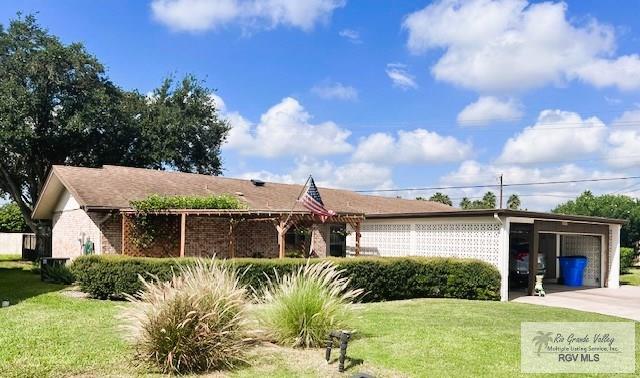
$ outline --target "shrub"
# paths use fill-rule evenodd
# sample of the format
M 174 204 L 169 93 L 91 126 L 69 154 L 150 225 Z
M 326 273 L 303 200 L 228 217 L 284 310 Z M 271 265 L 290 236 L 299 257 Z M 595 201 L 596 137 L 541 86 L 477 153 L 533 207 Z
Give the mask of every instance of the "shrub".
M 638 255 L 633 248 L 629 248 L 621 247 L 620 250 L 620 273 L 628 273 L 631 267 L 633 267 L 636 259 Z
M 43 281 L 48 282 L 69 285 L 75 282 L 75 278 L 71 270 L 64 264 L 49 264 L 47 265 L 42 265 L 40 269 L 40 273 Z
M 341 275 L 342 271 L 329 261 L 318 263 L 312 263 L 308 262 L 295 272 L 278 277 L 267 285 L 259 297 L 259 301 L 263 306 L 259 311 L 259 322 L 266 328 L 269 335 L 280 344 L 296 347 L 316 347 L 322 345 L 331 331 L 345 328 L 350 312 L 349 303 L 362 293 L 362 289 L 348 290 L 349 279 Z
M 339 267 L 350 280 L 349 287 L 353 289 L 363 289 L 364 293 L 360 300 L 364 302 L 431 297 L 439 297 L 490 300 L 500 300 L 500 275 L 496 268 L 484 262 L 476 260 L 448 258 L 389 258 L 360 257 L 356 258 L 312 259 L 312 263 L 330 260 Z M 189 258 L 177 259 L 168 259 L 99 255 L 91 255 L 76 258 L 71 267 L 82 290 L 97 298 L 117 298 L 125 294 L 132 294 L 142 289 L 142 284 L 136 277 L 149 273 L 156 276 L 162 281 L 170 280 L 173 270 L 179 271 L 178 266 L 193 265 L 198 259 Z M 241 274 L 242 283 L 259 290 L 277 277 L 294 272 L 307 263 L 305 259 L 241 259 L 218 260 L 217 263 L 228 264 Z
M 165 373 L 178 373 L 203 372 L 215 369 L 230 368 L 243 360 L 244 340 L 244 325 L 246 321 L 246 291 L 242 286 L 235 271 L 219 264 L 209 264 L 200 261 L 194 265 L 182 267 L 179 274 L 173 274 L 168 282 L 149 281 L 140 276 L 139 278 L 144 288 L 134 296 L 125 296 L 135 304 L 124 313 L 134 337 L 138 359 L 157 365 Z

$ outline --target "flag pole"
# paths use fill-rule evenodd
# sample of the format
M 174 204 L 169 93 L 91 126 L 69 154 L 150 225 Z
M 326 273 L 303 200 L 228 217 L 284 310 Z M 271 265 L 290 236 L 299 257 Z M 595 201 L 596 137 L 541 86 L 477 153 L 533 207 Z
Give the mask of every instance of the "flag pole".
M 295 207 L 295 206 L 304 192 L 312 176 L 313 175 L 309 175 L 309 176 L 305 182 L 305 183 L 302 188 L 291 209 L 285 221 L 285 225 L 289 220 Z

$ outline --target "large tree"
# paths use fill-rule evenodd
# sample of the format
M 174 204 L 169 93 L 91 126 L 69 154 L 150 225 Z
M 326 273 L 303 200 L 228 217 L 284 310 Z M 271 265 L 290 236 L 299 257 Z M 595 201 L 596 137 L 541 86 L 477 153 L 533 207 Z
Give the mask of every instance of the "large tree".
M 629 222 L 622 227 L 621 234 L 621 245 L 628 247 L 633 247 L 640 239 L 640 200 L 623 195 L 605 195 L 595 196 L 591 191 L 586 191 L 574 200 L 571 200 L 557 206 L 553 211 L 554 213 L 605 217 L 623 219 Z
M 135 91 L 126 91 L 112 83 L 106 75 L 103 65 L 79 43 L 65 44 L 37 24 L 34 16 L 17 16 L 6 29 L 0 24 L 0 193 L 4 192 L 15 202 L 29 227 L 41 237 L 45 231 L 41 226 L 47 226 L 31 219 L 30 215 L 51 166 L 57 164 L 97 167 L 107 163 L 212 174 L 221 173 L 220 149 L 229 129 L 227 122 L 218 118 L 210 90 L 190 75 L 176 84 L 171 78 L 165 79 L 160 87 L 147 96 Z
M 508 208 L 512 210 L 520 210 L 521 205 L 521 201 L 518 195 L 517 194 L 513 194 L 511 195 L 510 195 L 507 201 L 507 208 Z
M 429 201 L 432 201 L 442 203 L 447 205 L 452 206 L 452 202 L 449 196 L 445 194 L 440 192 L 435 192 L 429 199 Z
M 493 192 L 489 191 L 483 195 L 482 199 L 478 200 L 471 201 L 469 198 L 465 197 L 462 200 L 459 205 L 460 208 L 469 210 L 472 209 L 492 209 L 496 208 L 496 196 Z

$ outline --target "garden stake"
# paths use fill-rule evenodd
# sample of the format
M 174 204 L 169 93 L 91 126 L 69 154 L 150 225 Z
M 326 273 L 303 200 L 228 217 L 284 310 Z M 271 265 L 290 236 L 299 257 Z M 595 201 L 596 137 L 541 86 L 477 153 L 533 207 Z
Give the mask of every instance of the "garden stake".
M 333 342 L 334 339 L 339 339 L 340 341 L 339 371 L 340 372 L 344 372 L 344 364 L 346 357 L 346 352 L 349 340 L 351 336 L 351 332 L 341 331 L 334 331 L 329 334 L 327 340 L 325 356 L 327 363 L 329 363 Z

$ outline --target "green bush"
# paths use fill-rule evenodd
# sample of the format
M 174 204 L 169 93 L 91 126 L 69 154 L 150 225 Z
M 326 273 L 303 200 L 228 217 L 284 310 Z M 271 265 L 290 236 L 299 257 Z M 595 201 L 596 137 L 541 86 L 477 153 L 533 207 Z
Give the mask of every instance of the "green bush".
M 620 250 L 620 273 L 628 273 L 631 267 L 633 267 L 635 260 L 638 255 L 633 248 L 629 248 L 621 247 Z
M 435 297 L 489 300 L 500 300 L 500 275 L 497 269 L 487 263 L 478 260 L 447 258 L 386 258 L 360 257 L 353 258 L 312 259 L 311 263 L 329 260 L 336 264 L 350 280 L 349 288 L 365 290 L 361 300 L 367 302 L 416 298 Z M 152 274 L 165 281 L 170 279 L 173 271 L 182 265 L 191 265 L 199 260 L 194 258 L 168 259 L 97 255 L 78 257 L 72 264 L 71 268 L 82 290 L 97 298 L 118 298 L 125 294 L 133 294 L 143 288 L 136 276 Z M 275 280 L 277 276 L 293 273 L 306 263 L 306 259 L 249 259 L 239 258 L 220 262 L 234 267 L 241 275 L 241 282 L 257 290 L 263 289 L 270 279 Z
M 280 276 L 274 281 L 269 283 L 265 289 L 257 295 L 257 301 L 263 305 L 258 312 L 258 320 L 273 340 L 283 345 L 297 347 L 317 347 L 325 344 L 327 335 L 332 331 L 347 328 L 347 323 L 351 315 L 351 309 L 348 305 L 362 293 L 360 289 L 348 290 L 349 280 L 331 261 L 324 261 L 320 263 L 308 263 L 299 267 L 296 272 Z
M 42 265 L 40 269 L 40 273 L 43 281 L 48 282 L 69 285 L 75 282 L 75 278 L 72 272 L 69 267 L 64 264 L 55 264 L 51 265 Z
M 125 310 L 124 316 L 135 344 L 138 361 L 144 361 L 159 367 L 163 373 L 175 373 L 179 374 L 231 368 L 243 361 L 244 351 L 246 347 L 247 301 L 247 291 L 240 283 L 237 274 L 234 269 L 217 264 L 209 264 L 201 262 L 194 265 L 181 267 L 168 282 L 161 282 L 155 279 L 149 280 L 138 277 L 145 288 L 133 296 L 125 296 L 134 304 Z

